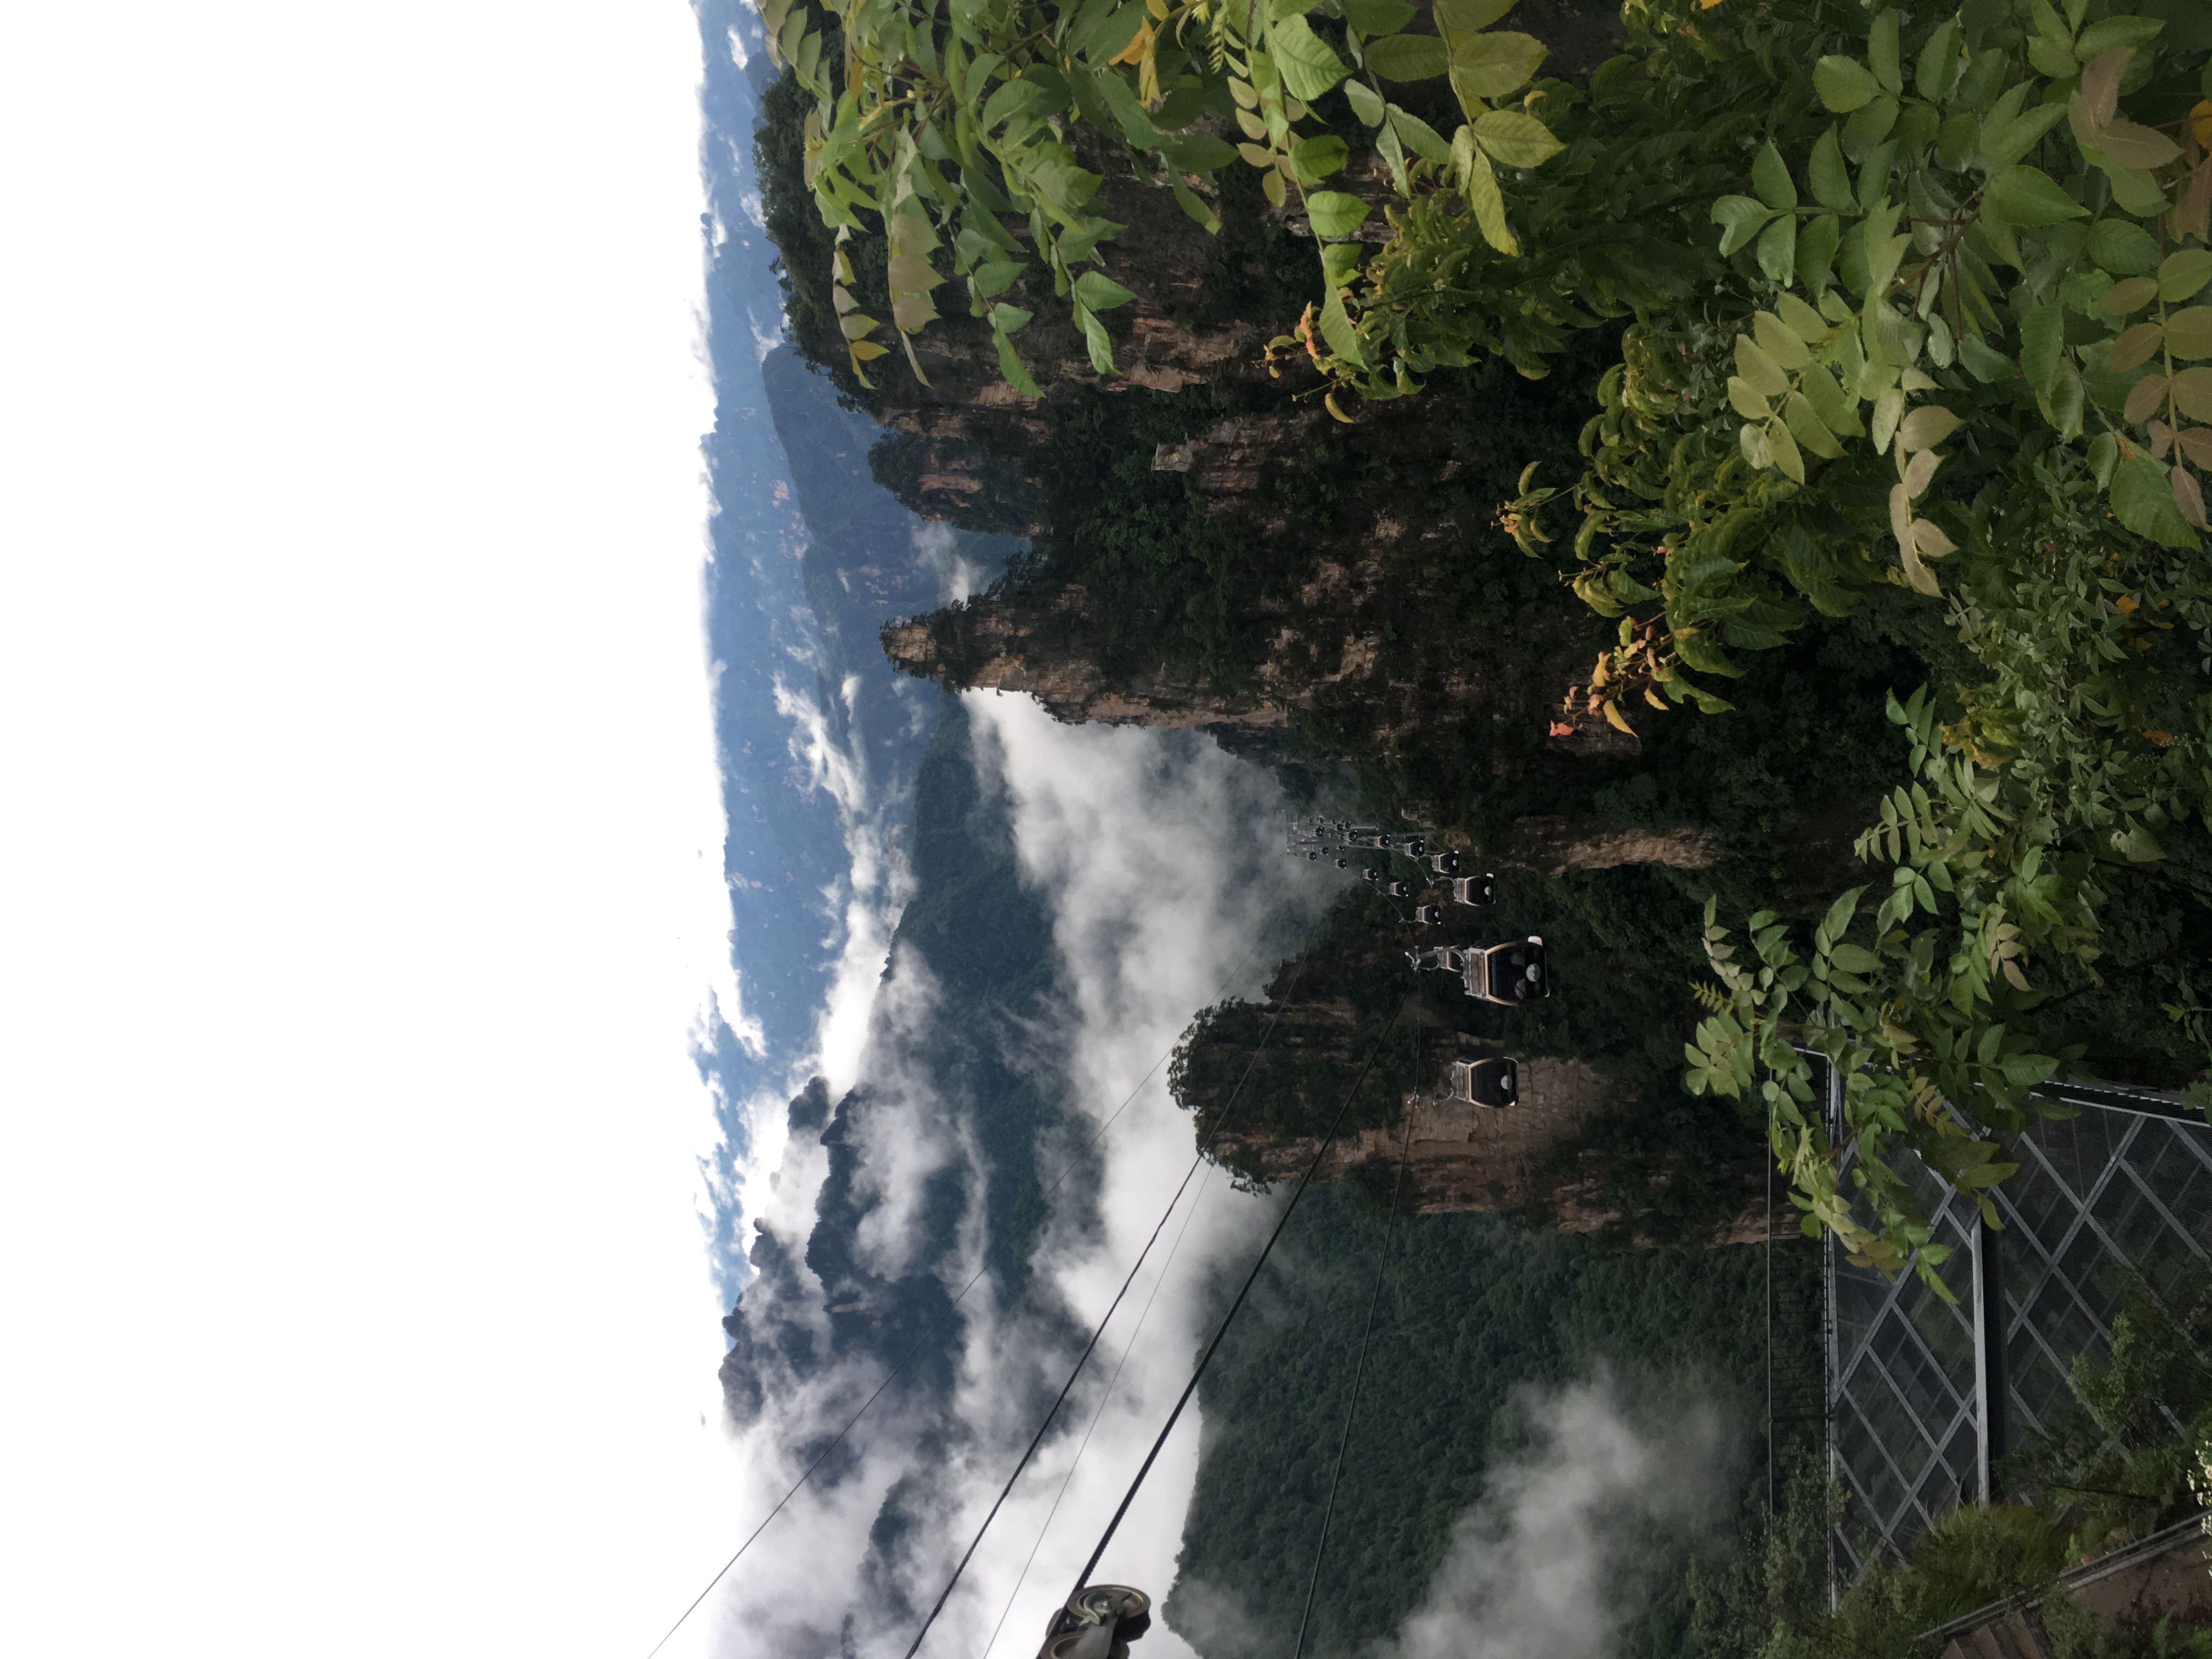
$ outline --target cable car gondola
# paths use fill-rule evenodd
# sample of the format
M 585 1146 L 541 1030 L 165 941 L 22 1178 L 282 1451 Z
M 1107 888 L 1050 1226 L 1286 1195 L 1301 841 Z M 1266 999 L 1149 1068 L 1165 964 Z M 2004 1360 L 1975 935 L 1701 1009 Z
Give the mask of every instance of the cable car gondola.
M 1473 907 L 1484 907 L 1492 904 L 1496 897 L 1497 883 L 1494 874 L 1485 873 L 1481 875 L 1457 878 L 1451 882 L 1452 896 L 1455 902 Z
M 1450 1067 L 1449 1098 L 1455 1103 L 1500 1109 L 1517 1103 L 1517 1062 L 1510 1057 L 1454 1062 Z
M 1141 1637 L 1149 1627 L 1150 1599 L 1144 1592 L 1127 1586 L 1101 1584 L 1079 1589 L 1052 1619 L 1037 1659 L 1127 1659 L 1129 1642 Z
M 1540 936 L 1531 936 L 1492 945 L 1461 947 L 1431 946 L 1407 952 L 1407 959 L 1416 971 L 1448 971 L 1460 974 L 1468 996 L 1506 1006 L 1517 1006 L 1548 996 L 1551 990 L 1547 950 Z

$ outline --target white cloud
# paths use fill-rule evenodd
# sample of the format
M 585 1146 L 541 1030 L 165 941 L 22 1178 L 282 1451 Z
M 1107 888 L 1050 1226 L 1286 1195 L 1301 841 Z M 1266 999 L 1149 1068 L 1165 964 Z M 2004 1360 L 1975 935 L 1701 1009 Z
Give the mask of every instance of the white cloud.
M 917 556 L 935 572 L 939 586 L 938 601 L 940 605 L 957 604 L 967 599 L 982 585 L 983 566 L 959 553 L 957 536 L 949 526 L 940 522 L 916 520 L 909 534 Z
M 1678 1566 L 1683 1540 L 1715 1522 L 1723 1510 L 1738 1448 L 1711 1402 L 1674 1394 L 1637 1399 L 1603 1376 L 1556 1393 L 1528 1392 L 1522 1401 L 1534 1437 L 1526 1451 L 1492 1471 L 1484 1496 L 1460 1521 L 1422 1604 L 1377 1659 L 1517 1659 L 1554 1655 L 1606 1659 L 1623 1624 L 1640 1611 L 1650 1571 L 1662 1562 Z M 1668 1548 L 1655 1547 L 1654 1528 L 1665 1528 Z
M 990 1504 L 1091 1323 L 1103 1312 L 1193 1155 L 1189 1121 L 1171 1104 L 1158 1064 L 1197 1009 L 1227 993 L 1255 994 L 1300 918 L 1317 909 L 1328 886 L 1277 851 L 1273 787 L 1265 775 L 1193 734 L 1058 726 L 1026 699 L 967 696 L 981 770 L 1011 801 L 1017 859 L 1050 913 L 1066 988 L 1039 1022 L 1001 1034 L 1064 1088 L 1081 1121 L 1103 1122 L 1150 1072 L 1149 1080 L 1054 1199 L 1026 1297 L 988 1275 L 964 1306 L 950 1389 L 895 1387 L 860 1430 L 839 1475 L 798 1498 L 714 1601 L 717 1650 L 735 1659 L 851 1652 L 896 1659 Z M 1133 1287 L 1057 1430 L 1012 1497 L 924 1653 L 981 1652 L 1096 1413 L 1099 1420 L 1004 1628 L 1000 1653 L 1031 1647 L 1148 1446 L 1196 1355 L 1210 1268 L 1224 1254 L 1251 1248 L 1273 1203 L 1232 1194 L 1211 1170 L 1167 1237 L 1183 1240 L 1170 1266 L 1165 1242 Z M 919 963 L 901 957 L 875 1004 L 845 1143 L 860 1160 L 855 1184 L 876 1200 L 859 1238 L 864 1266 L 886 1277 L 918 1267 L 925 1177 L 957 1178 L 963 1196 L 953 1244 L 932 1270 L 951 1290 L 985 1260 L 980 1197 L 988 1162 L 937 1085 L 902 1064 L 902 1033 L 974 1012 L 942 1008 Z M 882 1375 L 878 1361 L 783 1374 L 771 1355 L 766 1416 L 744 1436 L 750 1488 L 735 1512 L 760 1514 L 796 1469 L 789 1448 L 818 1439 Z M 1190 1410 L 1100 1569 L 1165 1597 L 1195 1472 L 1200 1422 Z M 787 1176 L 760 1216 L 785 1253 L 804 1252 L 819 1185 Z M 820 1285 L 790 1282 L 791 1334 L 828 1333 Z M 896 1549 L 870 1553 L 869 1536 L 892 1492 L 908 1523 Z M 1148 1303 L 1150 1310 L 1113 1398 L 1099 1411 L 1104 1380 Z M 1146 1659 L 1178 1659 L 1190 1650 L 1156 1623 Z M 1060 1169 L 1069 1148 L 1055 1142 L 1044 1167 Z

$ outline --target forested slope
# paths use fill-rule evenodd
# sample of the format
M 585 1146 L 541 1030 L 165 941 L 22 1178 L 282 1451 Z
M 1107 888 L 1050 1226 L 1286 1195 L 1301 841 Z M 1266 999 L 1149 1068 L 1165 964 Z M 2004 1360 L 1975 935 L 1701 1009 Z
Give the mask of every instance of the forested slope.
M 1398 1221 L 1307 1652 L 1343 1655 L 1393 1631 L 1422 1598 L 1460 1516 L 1483 1495 L 1486 1473 L 1528 1438 L 1516 1392 L 1574 1383 L 1607 1368 L 1635 1395 L 1718 1402 L 1734 1425 L 1735 1492 L 1740 1505 L 1764 1497 L 1766 1259 L 1760 1249 L 1621 1251 L 1472 1213 Z M 1387 1206 L 1351 1187 L 1314 1189 L 1293 1221 L 1273 1295 L 1234 1327 L 1200 1393 L 1209 1433 L 1168 1619 L 1224 1630 L 1208 1599 L 1225 1590 L 1251 1622 L 1249 1647 L 1230 1638 L 1205 1659 L 1287 1652 L 1311 1567 L 1333 1459 L 1346 1405 Z M 1725 1556 L 1735 1542 L 1732 1515 L 1705 1536 L 1649 1540 L 1644 1576 L 1617 1586 L 1623 1605 L 1646 1604 L 1622 1634 L 1625 1659 L 1682 1654 L 1691 1608 L 1685 1570 L 1693 1558 Z M 1772 1261 L 1789 1305 L 1806 1307 L 1819 1251 L 1802 1241 L 1776 1247 Z M 1802 1320 L 1779 1331 L 1784 1363 L 1802 1362 L 1818 1332 Z

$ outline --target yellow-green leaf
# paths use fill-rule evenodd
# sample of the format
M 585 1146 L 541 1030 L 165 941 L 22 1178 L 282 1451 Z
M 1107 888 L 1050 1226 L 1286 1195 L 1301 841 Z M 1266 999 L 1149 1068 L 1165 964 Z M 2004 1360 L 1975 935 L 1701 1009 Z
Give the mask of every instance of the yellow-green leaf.
M 1543 43 L 1526 34 L 1505 32 L 1460 34 L 1456 30 L 1449 46 L 1449 65 L 1454 82 L 1463 95 L 1485 100 L 1504 97 L 1527 84 L 1550 50 Z
M 1751 336 L 1738 336 L 1735 343 L 1735 361 L 1739 375 L 1756 392 L 1766 397 L 1781 397 L 1791 390 L 1789 378 L 1780 365 L 1757 344 Z
M 2189 299 L 2212 280 L 2212 253 L 2201 249 L 2189 249 L 2169 255 L 2160 264 L 2158 279 L 2159 296 L 2170 303 Z
M 2108 315 L 2121 316 L 2137 311 L 2158 296 L 2159 284 L 2155 280 L 2147 277 L 2136 277 L 2115 283 L 2099 301 L 2099 309 Z
M 1771 420 L 1764 432 L 1773 459 L 1774 465 L 1793 482 L 1802 484 L 1805 479 L 1805 469 L 1797 445 L 1787 426 L 1781 420 Z
M 1805 369 L 1813 361 L 1805 340 L 1773 313 L 1759 312 L 1753 315 L 1753 337 L 1759 348 L 1785 371 Z
M 1899 446 L 1907 454 L 1932 449 L 1948 438 L 1963 424 L 1961 418 L 1941 405 L 1929 404 L 1916 409 L 1905 416 L 1897 431 Z
M 1444 43 L 1435 36 L 1422 34 L 1394 34 L 1368 42 L 1364 48 L 1366 67 L 1385 80 L 1407 83 L 1433 78 L 1444 73 L 1449 64 Z
M 1466 176 L 1465 191 L 1485 238 L 1496 251 L 1516 258 L 1521 251 L 1506 222 L 1504 204 L 1488 156 L 1479 153 L 1474 154 Z
M 1819 457 L 1832 459 L 1839 458 L 1843 453 L 1833 434 L 1830 433 L 1802 393 L 1791 392 L 1782 404 L 1782 416 L 1798 444 Z
M 1540 121 L 1516 111 L 1492 111 L 1477 117 L 1473 124 L 1478 143 L 1498 161 L 1515 167 L 1534 167 L 1565 148 Z
M 1358 229 L 1372 211 L 1369 204 L 1358 198 L 1344 192 L 1322 191 L 1309 194 L 1306 203 L 1310 225 L 1316 236 L 1332 237 L 1349 235 Z

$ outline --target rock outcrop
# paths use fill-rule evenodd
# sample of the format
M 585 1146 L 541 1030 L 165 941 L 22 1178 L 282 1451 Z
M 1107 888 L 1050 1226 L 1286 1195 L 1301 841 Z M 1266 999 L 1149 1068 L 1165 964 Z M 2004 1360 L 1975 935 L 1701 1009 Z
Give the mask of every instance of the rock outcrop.
M 1472 1211 L 1516 1214 L 1554 1231 L 1568 1233 L 1613 1233 L 1640 1247 L 1653 1243 L 1647 1217 L 1621 1206 L 1607 1158 L 1601 1151 L 1571 1151 L 1598 1118 L 1637 1109 L 1637 1091 L 1577 1060 L 1536 1058 L 1520 1062 L 1520 1099 L 1512 1108 L 1492 1110 L 1416 1092 L 1406 1095 L 1399 1124 L 1340 1134 L 1320 1163 L 1316 1179 L 1367 1178 L 1379 1193 L 1395 1188 L 1400 1158 L 1406 1164 L 1401 1207 L 1419 1215 Z M 1762 1242 L 1769 1227 L 1763 1164 L 1749 1157 L 1729 1175 L 1741 1193 L 1735 1212 L 1677 1242 L 1714 1246 Z M 1222 1156 L 1270 1181 L 1294 1179 L 1315 1157 L 1318 1139 L 1224 1136 Z M 1772 1219 L 1777 1238 L 1796 1237 L 1798 1212 L 1784 1204 Z M 1669 1171 L 1644 1171 L 1646 1190 L 1664 1192 Z M 1467 1058 L 1483 1053 L 1483 1045 L 1461 1039 Z

